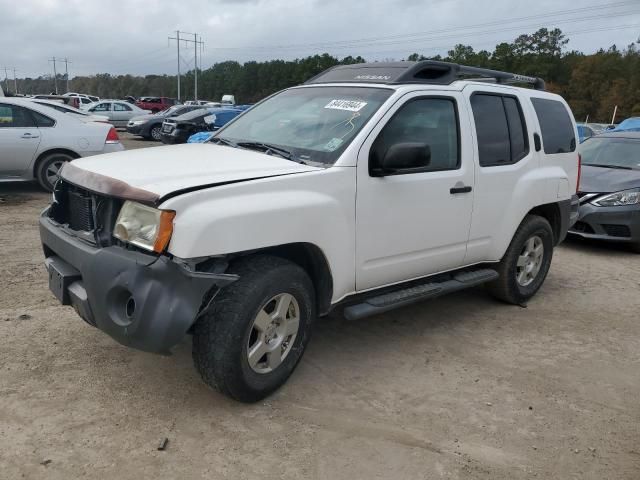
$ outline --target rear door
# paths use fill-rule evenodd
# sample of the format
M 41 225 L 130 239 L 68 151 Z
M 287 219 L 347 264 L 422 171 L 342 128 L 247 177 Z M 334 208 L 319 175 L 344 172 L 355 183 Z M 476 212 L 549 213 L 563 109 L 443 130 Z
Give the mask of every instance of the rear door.
M 461 93 L 452 91 L 432 95 L 421 92 L 410 93 L 393 106 L 368 137 L 359 152 L 357 170 L 356 219 L 356 288 L 360 291 L 400 282 L 459 267 L 464 261 L 473 205 L 474 168 L 469 119 Z M 430 163 L 419 171 L 415 169 L 396 170 L 393 175 L 381 176 L 372 175 L 371 167 L 392 147 L 403 143 L 426 144 L 430 147 Z
M 132 118 L 134 115 L 133 109 L 125 103 L 115 102 L 113 104 L 113 115 L 112 119 L 115 126 L 126 126 L 130 118 Z
M 539 158 L 533 147 L 533 132 L 527 128 L 526 117 L 528 98 L 515 88 L 470 85 L 463 90 L 471 115 L 476 146 L 474 150 L 477 164 L 474 210 L 465 264 L 500 259 L 495 257 L 498 244 L 505 239 L 510 239 L 523 217 L 512 218 L 511 204 L 520 202 L 518 195 L 519 182 L 539 166 Z
M 19 106 L 0 102 L 0 177 L 21 177 L 33 162 L 40 142 L 40 133 L 34 119 L 26 108 Z

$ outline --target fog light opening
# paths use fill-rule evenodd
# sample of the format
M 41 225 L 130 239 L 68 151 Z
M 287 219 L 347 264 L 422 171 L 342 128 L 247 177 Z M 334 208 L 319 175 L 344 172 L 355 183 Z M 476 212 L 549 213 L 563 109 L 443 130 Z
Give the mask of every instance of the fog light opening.
M 129 297 L 126 303 L 125 309 L 125 313 L 127 317 L 127 318 L 132 319 L 134 315 L 136 307 L 136 304 L 134 299 L 131 295 L 131 297 Z

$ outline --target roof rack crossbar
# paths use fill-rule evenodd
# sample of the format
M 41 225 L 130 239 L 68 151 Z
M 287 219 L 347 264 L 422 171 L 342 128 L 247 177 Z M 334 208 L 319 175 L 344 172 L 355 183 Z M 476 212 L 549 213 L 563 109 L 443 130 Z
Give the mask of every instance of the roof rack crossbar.
M 500 84 L 530 84 L 536 89 L 545 90 L 545 82 L 540 78 L 477 67 L 466 66 L 453 63 L 430 60 L 416 62 L 392 62 L 370 63 L 336 66 L 317 75 L 306 82 L 308 84 L 346 82 L 398 84 L 417 83 L 447 85 L 457 80 L 472 79 L 483 81 L 494 81 Z

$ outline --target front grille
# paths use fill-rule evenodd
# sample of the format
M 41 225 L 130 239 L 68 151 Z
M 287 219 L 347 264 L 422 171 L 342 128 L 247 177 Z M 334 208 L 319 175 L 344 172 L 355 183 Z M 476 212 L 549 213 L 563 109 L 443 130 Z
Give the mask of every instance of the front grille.
M 584 222 L 580 221 L 577 221 L 572 228 L 572 230 L 577 232 L 584 233 L 593 234 L 595 233 L 592 227 L 588 224 Z
M 77 236 L 91 243 L 102 246 L 110 246 L 113 242 L 111 236 L 117 215 L 122 205 L 122 200 L 96 194 L 61 180 L 56 185 L 54 193 L 56 201 L 52 204 L 49 215 L 53 220 L 71 231 L 77 232 Z
M 66 196 L 67 204 L 68 222 L 69 226 L 72 230 L 89 232 L 94 230 L 94 224 L 92 203 L 92 198 L 88 192 L 78 191 L 68 191 Z
M 609 224 L 603 224 L 602 226 L 605 231 L 609 236 L 618 237 L 630 237 L 631 233 L 629 227 L 625 225 Z

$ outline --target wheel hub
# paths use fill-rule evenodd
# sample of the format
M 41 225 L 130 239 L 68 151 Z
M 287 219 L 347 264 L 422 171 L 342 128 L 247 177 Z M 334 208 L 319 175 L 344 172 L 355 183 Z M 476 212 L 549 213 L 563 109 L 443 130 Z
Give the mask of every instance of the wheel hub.
M 533 283 L 541 269 L 544 258 L 544 245 L 540 236 L 534 235 L 527 240 L 524 244 L 520 255 L 517 260 L 516 273 L 516 281 L 522 286 L 527 286 Z
M 251 369 L 257 373 L 268 373 L 274 370 L 282 363 L 291 350 L 298 332 L 300 317 L 298 302 L 292 294 L 278 294 L 268 301 L 259 311 L 253 322 L 247 345 L 247 360 Z

